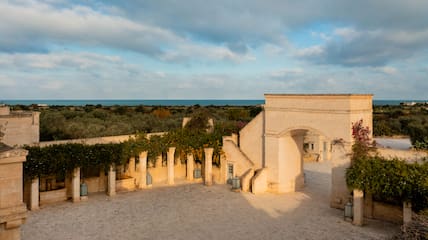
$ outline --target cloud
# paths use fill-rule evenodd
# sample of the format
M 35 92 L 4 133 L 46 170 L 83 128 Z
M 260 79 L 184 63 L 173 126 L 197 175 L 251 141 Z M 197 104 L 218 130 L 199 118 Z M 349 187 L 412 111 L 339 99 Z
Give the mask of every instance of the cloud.
M 373 69 L 376 71 L 384 74 L 391 75 L 397 74 L 398 70 L 396 68 L 387 66 L 383 66 L 385 67 L 377 67 Z
M 332 64 L 346 66 L 383 66 L 392 61 L 402 59 L 406 59 L 417 53 L 422 49 L 428 48 L 428 29 L 415 31 L 397 31 L 393 30 L 389 31 L 383 30 L 361 31 L 351 28 L 334 29 L 333 37 L 324 44 L 301 49 L 297 50 L 295 55 L 299 57 L 318 64 Z
M 25 4 L 16 4 L 0 3 L 0 31 L 4 34 L 0 40 L 0 51 L 7 52 L 48 52 L 51 45 L 80 45 L 88 47 L 101 47 L 132 51 L 140 53 L 166 61 L 176 61 L 180 59 L 205 59 L 209 60 L 228 59 L 238 60 L 242 55 L 240 51 L 232 52 L 226 47 L 219 46 L 201 45 L 176 34 L 172 31 L 143 22 L 137 22 L 118 16 L 113 16 L 96 11 L 89 7 L 79 5 L 75 5 L 64 8 L 56 8 L 48 4 L 31 1 Z M 203 48 L 208 53 L 191 56 L 187 51 L 201 53 Z

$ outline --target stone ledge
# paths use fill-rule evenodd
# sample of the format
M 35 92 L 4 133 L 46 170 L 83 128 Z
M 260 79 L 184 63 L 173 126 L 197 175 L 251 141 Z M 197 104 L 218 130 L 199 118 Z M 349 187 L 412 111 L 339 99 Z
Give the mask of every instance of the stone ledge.
M 26 218 L 27 218 L 27 209 L 25 205 L 26 204 L 21 204 L 21 205 L 13 207 L 0 209 L 0 224 L 6 223 L 5 224 L 6 229 L 9 229 L 18 227 L 24 223 Z

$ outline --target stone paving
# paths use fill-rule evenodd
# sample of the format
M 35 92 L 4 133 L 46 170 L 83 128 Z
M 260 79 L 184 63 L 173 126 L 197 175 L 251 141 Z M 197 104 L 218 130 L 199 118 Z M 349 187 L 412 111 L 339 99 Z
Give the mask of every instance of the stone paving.
M 343 220 L 343 211 L 329 208 L 330 169 L 328 164 L 311 163 L 305 165 L 306 187 L 302 192 L 283 194 L 272 194 L 268 193 L 259 195 L 232 192 L 229 185 L 215 185 L 208 187 L 201 184 L 179 184 L 173 187 L 158 187 L 151 189 L 118 194 L 111 198 L 103 194 L 91 194 L 88 201 L 74 204 L 65 202 L 47 206 L 30 213 L 27 221 L 22 228 L 22 240 L 43 239 L 189 239 L 349 239 L 385 239 L 399 231 L 399 226 L 379 221 L 369 221 L 365 227 L 357 227 Z

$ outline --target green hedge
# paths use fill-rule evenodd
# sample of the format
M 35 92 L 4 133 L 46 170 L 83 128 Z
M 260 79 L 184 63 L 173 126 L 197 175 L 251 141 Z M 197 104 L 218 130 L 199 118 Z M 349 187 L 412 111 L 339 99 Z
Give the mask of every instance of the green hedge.
M 29 147 L 25 148 L 30 152 L 27 156 L 26 162 L 24 162 L 24 178 L 29 179 L 36 177 L 40 177 L 60 174 L 61 173 L 71 172 L 75 167 L 102 167 L 106 169 L 113 164 L 119 165 L 125 163 L 131 155 L 125 151 L 124 144 L 98 144 L 94 145 L 72 144 L 62 144 L 60 145 L 53 145 L 45 147 Z
M 415 211 L 417 211 L 428 208 L 428 161 L 421 164 L 415 163 L 407 163 L 401 160 L 395 159 L 391 160 L 387 160 L 379 156 L 365 156 L 358 159 L 354 159 L 350 168 L 347 169 L 346 176 L 347 185 L 351 189 L 360 189 L 367 193 L 370 193 L 386 202 L 397 202 L 410 201 Z
M 221 132 L 208 133 L 205 131 L 192 131 L 184 129 L 180 129 L 161 136 L 154 136 L 147 138 L 144 134 L 119 144 L 98 144 L 94 145 L 74 144 L 69 144 L 53 145 L 45 147 L 25 147 L 29 152 L 26 162 L 24 162 L 24 178 L 29 179 L 39 177 L 63 174 L 71 171 L 77 167 L 89 168 L 98 167 L 108 169 L 110 165 L 121 165 L 127 162 L 130 157 L 137 156 L 144 151 L 148 151 L 148 160 L 154 162 L 156 157 L 163 153 L 166 153 L 169 147 L 176 147 L 176 154 L 181 156 L 183 160 L 186 153 L 193 153 L 196 160 L 200 161 L 204 158 L 203 153 L 203 148 L 210 147 L 214 148 L 213 159 L 214 164 L 219 165 L 221 152 Z

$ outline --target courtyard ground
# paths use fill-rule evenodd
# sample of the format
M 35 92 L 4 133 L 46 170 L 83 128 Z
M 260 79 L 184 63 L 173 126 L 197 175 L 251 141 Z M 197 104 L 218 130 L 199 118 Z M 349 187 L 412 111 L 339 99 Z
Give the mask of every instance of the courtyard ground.
M 104 194 L 91 194 L 88 201 L 75 204 L 65 202 L 47 206 L 37 211 L 31 212 L 26 223 L 22 228 L 22 240 L 43 239 L 141 239 L 295 239 L 386 239 L 399 231 L 399 226 L 379 221 L 368 221 L 364 227 L 357 227 L 343 220 L 343 211 L 329 207 L 330 169 L 329 163 L 310 163 L 305 165 L 306 187 L 300 192 L 285 194 L 272 194 L 268 193 L 259 195 L 232 192 L 229 185 L 215 185 L 208 187 L 201 184 L 179 184 L 173 187 L 162 187 L 126 193 L 119 193 L 114 197 L 108 197 Z

